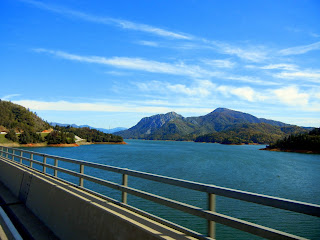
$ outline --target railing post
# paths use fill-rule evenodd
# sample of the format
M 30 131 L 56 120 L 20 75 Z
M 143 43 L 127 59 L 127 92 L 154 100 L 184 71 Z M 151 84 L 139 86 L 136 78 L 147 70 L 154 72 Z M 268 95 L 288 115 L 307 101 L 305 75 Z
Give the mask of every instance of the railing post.
M 30 168 L 33 168 L 33 161 L 32 163 L 33 158 L 33 154 L 30 154 L 30 161 L 31 159 L 30 164 Z
M 209 211 L 215 211 L 216 199 L 216 195 L 214 194 L 209 193 L 208 196 L 208 205 Z M 211 238 L 215 239 L 215 222 L 213 221 L 208 221 L 208 236 Z
M 57 167 L 58 167 L 58 160 L 56 159 L 54 159 L 54 166 Z M 54 172 L 54 176 L 57 177 L 57 171 L 55 168 Z
M 8 158 L 8 154 L 9 150 L 7 146 L 6 151 L 6 158 Z
M 84 165 L 82 164 L 80 164 L 80 174 L 84 174 Z M 81 176 L 79 179 L 79 186 L 82 187 L 83 187 L 83 179 Z
M 22 165 L 22 161 L 23 153 L 24 152 L 20 151 L 20 162 Z
M 46 164 L 46 160 L 47 158 L 45 155 L 43 158 L 43 163 Z M 47 166 L 43 165 L 43 173 L 46 173 L 46 167 Z
M 15 151 L 14 149 L 12 152 L 12 159 L 14 162 L 14 157 Z
M 122 177 L 122 185 L 126 187 L 128 186 L 128 176 L 127 174 L 123 174 Z M 122 203 L 127 204 L 127 192 L 123 191 L 122 192 Z
M 1 158 L 3 155 L 3 146 L 0 146 L 1 148 Z

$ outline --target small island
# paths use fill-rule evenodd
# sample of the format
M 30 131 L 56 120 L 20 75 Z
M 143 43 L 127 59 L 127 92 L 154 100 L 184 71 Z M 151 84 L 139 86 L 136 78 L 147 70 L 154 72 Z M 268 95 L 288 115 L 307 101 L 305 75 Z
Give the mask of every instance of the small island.
M 14 147 L 41 147 L 45 146 L 66 147 L 75 147 L 80 145 L 97 144 L 126 144 L 121 136 L 105 133 L 98 130 L 89 128 L 90 127 L 77 128 L 69 126 L 65 127 L 57 126 L 53 127 L 48 123 L 29 110 L 19 105 L 6 101 L 0 100 L 0 144 L 5 146 Z
M 264 148 L 260 150 L 277 151 L 291 152 L 304 153 L 309 153 L 320 154 L 320 128 L 315 128 L 308 133 L 292 135 L 290 135 L 281 140 L 279 140 L 274 143 L 269 145 L 265 148 Z

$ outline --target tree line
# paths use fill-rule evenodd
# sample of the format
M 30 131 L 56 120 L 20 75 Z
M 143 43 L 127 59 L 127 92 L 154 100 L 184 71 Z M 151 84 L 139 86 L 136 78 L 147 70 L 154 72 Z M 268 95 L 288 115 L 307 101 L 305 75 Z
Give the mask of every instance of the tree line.
M 289 150 L 302 150 L 319 151 L 320 153 L 320 128 L 315 128 L 308 133 L 300 134 L 292 134 L 288 136 L 283 139 L 279 140 L 272 144 L 271 144 L 266 148 L 272 149 L 276 148 L 280 149 Z
M 251 143 L 260 144 L 268 144 L 273 143 L 291 133 L 300 133 L 306 131 L 299 127 L 295 126 L 287 126 L 285 127 L 273 126 L 267 123 L 244 123 L 242 124 L 237 124 L 226 129 L 220 132 L 216 132 L 209 134 L 207 134 L 196 137 L 195 142 L 206 142 L 228 144 L 253 144 Z
M 117 143 L 119 142 L 123 142 L 123 138 L 120 136 L 104 133 L 101 131 L 95 129 L 87 128 L 89 127 L 77 128 L 69 126 L 65 127 L 59 126 L 55 126 L 54 129 L 58 131 L 64 132 L 68 132 L 78 136 L 83 139 L 84 139 L 89 142 L 113 142 Z

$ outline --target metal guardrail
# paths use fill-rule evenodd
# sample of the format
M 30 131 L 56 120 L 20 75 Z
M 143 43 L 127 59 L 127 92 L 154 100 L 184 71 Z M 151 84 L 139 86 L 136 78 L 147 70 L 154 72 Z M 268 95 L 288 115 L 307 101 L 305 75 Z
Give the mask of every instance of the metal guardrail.
M 46 173 L 47 168 L 53 169 L 53 176 L 58 178 L 57 172 L 62 172 L 79 178 L 79 187 L 83 188 L 83 179 L 96 183 L 118 190 L 122 192 L 122 201 L 121 205 L 135 211 L 143 214 L 161 223 L 194 237 L 201 239 L 210 239 L 215 237 L 215 223 L 219 223 L 234 228 L 265 238 L 272 239 L 306 239 L 301 237 L 266 227 L 246 221 L 215 212 L 215 196 L 217 195 L 249 202 L 286 210 L 318 217 L 320 217 L 320 205 L 313 204 L 254 193 L 227 188 L 168 177 L 137 171 L 95 163 L 79 160 L 40 153 L 14 148 L 0 146 L 0 156 L 9 160 L 18 161 L 22 164 L 24 159 L 30 163 L 28 167 L 33 168 L 33 163 L 43 166 L 41 173 Z M 139 210 L 127 205 L 127 194 L 131 194 L 190 214 L 200 217 L 208 221 L 208 237 L 202 235 L 191 230 Z M 207 193 L 208 197 L 208 209 L 204 209 L 184 203 L 136 189 L 128 186 L 128 176 L 131 176 L 162 183 Z M 84 166 L 122 174 L 122 184 L 115 183 L 84 174 Z M 72 171 L 58 166 L 59 161 L 73 163 L 79 165 L 79 172 Z M 34 160 L 34 154 L 43 158 L 42 162 Z M 47 158 L 55 160 L 53 165 L 47 163 Z M 29 157 L 23 156 L 24 153 L 29 154 Z

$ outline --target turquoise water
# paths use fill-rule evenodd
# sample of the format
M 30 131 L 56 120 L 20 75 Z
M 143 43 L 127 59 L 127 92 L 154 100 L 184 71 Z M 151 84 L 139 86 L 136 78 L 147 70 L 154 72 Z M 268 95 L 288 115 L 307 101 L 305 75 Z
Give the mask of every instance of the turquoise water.
M 246 145 L 234 146 L 188 142 L 171 142 L 157 141 L 127 140 L 128 145 L 91 145 L 74 148 L 39 148 L 27 149 L 34 151 L 115 166 L 199 182 L 247 191 L 312 203 L 320 204 L 320 155 L 259 151 L 263 146 Z M 315 217 L 307 216 L 286 211 L 217 196 L 216 208 L 217 212 L 308 238 L 313 239 L 320 239 L 320 219 Z M 207 198 L 206 194 L 134 178 L 129 176 L 129 186 L 144 190 L 204 208 L 207 206 Z M 128 203 L 202 233 L 206 233 L 206 221 L 129 195 Z M 252 235 L 217 224 L 217 239 L 260 239 Z M 85 173 L 94 175 L 101 178 L 121 183 L 121 176 L 113 173 L 108 173 L 86 167 Z M 99 192 L 120 200 L 120 193 L 85 181 L 85 186 Z M 61 174 L 60 176 L 77 183 L 78 179 Z M 78 167 L 66 163 L 64 166 L 78 170 Z

